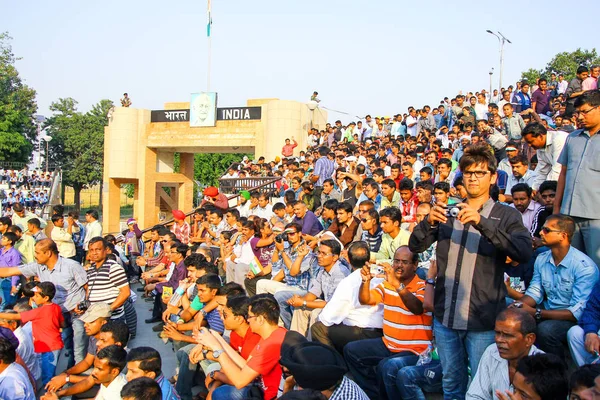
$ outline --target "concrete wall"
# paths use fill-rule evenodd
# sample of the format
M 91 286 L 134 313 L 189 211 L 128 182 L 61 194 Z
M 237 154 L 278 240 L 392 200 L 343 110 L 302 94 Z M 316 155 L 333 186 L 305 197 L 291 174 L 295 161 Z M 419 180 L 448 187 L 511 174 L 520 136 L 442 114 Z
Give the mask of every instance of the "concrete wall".
M 307 131 L 312 126 L 323 130 L 327 121 L 327 111 L 310 111 L 305 103 L 273 99 L 252 99 L 247 101 L 247 106 L 262 106 L 261 120 L 217 121 L 215 127 L 190 127 L 188 122 L 150 123 L 150 110 L 123 108 L 116 109 L 111 122 L 105 129 L 104 167 L 103 222 L 105 232 L 117 231 L 119 226 L 119 186 L 124 183 L 133 183 L 136 187 L 134 201 L 134 215 L 142 227 L 151 226 L 158 221 L 161 187 L 167 185 L 176 188 L 177 193 L 171 200 L 176 201 L 178 208 L 187 212 L 191 210 L 193 195 L 193 153 L 229 153 L 255 152 L 256 157 L 264 155 L 268 161 L 279 155 L 285 139 L 293 136 L 299 144 L 295 150 L 295 154 L 306 147 Z M 180 174 L 172 173 L 174 151 L 182 154 Z M 165 109 L 189 109 L 189 102 L 165 103 Z

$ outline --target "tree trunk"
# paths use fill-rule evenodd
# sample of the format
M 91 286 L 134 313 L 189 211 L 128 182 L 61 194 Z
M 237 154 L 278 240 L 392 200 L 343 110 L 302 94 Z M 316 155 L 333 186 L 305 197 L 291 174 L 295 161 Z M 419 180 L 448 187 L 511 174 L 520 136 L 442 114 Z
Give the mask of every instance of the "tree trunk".
M 82 186 L 76 185 L 73 186 L 74 192 L 74 206 L 76 211 L 80 211 L 81 207 L 80 195 L 81 195 Z
M 99 210 L 102 210 L 103 202 L 103 182 L 104 181 L 100 180 L 99 185 Z

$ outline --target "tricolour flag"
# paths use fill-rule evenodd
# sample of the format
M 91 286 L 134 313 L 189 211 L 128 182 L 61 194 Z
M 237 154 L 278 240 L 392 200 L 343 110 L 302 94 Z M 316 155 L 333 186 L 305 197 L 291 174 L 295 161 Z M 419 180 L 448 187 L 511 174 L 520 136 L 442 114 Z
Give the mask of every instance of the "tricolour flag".
M 211 15 L 211 0 L 208 0 L 207 13 L 207 37 L 210 37 L 211 35 L 212 18 Z

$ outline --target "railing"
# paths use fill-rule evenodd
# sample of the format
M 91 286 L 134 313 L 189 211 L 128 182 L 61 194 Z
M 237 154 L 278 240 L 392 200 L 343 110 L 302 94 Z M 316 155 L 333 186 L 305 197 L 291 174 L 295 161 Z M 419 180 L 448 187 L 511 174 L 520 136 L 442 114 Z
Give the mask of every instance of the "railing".
M 230 200 L 237 198 L 241 190 L 245 190 L 252 192 L 266 193 L 270 196 L 275 196 L 278 192 L 276 182 L 281 180 L 281 177 L 251 177 L 249 178 L 241 178 L 219 179 L 219 191 L 227 196 L 229 201 Z M 174 219 L 170 219 L 156 225 L 168 226 L 174 224 Z M 195 210 L 185 213 L 186 218 L 194 214 Z M 142 235 L 148 232 L 153 228 L 151 227 L 142 230 Z
M 219 188 L 220 192 L 227 195 L 230 199 L 238 196 L 240 191 L 244 190 L 251 191 L 257 191 L 261 193 L 264 193 L 270 196 L 274 196 L 277 194 L 278 190 L 276 183 L 281 180 L 281 177 L 248 177 L 246 178 L 223 178 L 219 179 Z
M 0 161 L 0 168 L 11 170 L 21 170 L 26 167 L 30 165 L 30 163 L 21 162 L 5 161 Z M 41 166 L 37 167 L 30 168 L 30 170 L 37 170 L 45 172 L 45 165 L 43 162 Z M 48 171 L 50 172 L 56 169 L 59 166 L 53 163 L 48 165 Z

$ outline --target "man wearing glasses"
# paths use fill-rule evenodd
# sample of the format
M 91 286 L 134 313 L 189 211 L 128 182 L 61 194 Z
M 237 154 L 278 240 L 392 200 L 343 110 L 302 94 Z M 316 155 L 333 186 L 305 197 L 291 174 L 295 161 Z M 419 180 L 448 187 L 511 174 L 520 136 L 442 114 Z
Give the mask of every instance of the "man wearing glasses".
M 527 262 L 532 256 L 532 240 L 529 231 L 524 227 L 520 213 L 515 209 L 493 201 L 489 195 L 491 186 L 496 182 L 497 160 L 486 145 L 473 145 L 466 149 L 459 163 L 467 196 L 464 202 L 456 205 L 459 210 L 458 214 L 452 215 L 446 204 L 438 203 L 432 209 L 428 217 L 415 227 L 409 241 L 409 247 L 413 253 L 421 253 L 437 241 L 436 257 L 438 269 L 437 280 L 427 279 L 427 284 L 435 285 L 434 310 L 434 333 L 438 342 L 445 345 L 437 350 L 442 364 L 444 379 L 444 394 L 446 398 L 464 399 L 468 382 L 468 359 L 471 370 L 471 376 L 475 374 L 481 357 L 487 346 L 494 342 L 494 329 L 496 316 L 505 307 L 504 264 L 507 256 L 518 262 Z
M 308 291 L 305 295 L 301 296 L 297 294 L 293 295 L 287 302 L 293 309 L 293 313 L 291 317 L 285 315 L 290 312 L 285 309 L 281 309 L 281 317 L 285 324 L 291 322 L 291 329 L 300 333 L 306 336 L 309 325 L 315 322 L 318 315 L 332 297 L 339 284 L 350 272 L 346 266 L 339 261 L 339 257 L 342 249 L 340 242 L 334 239 L 321 240 L 316 253 L 319 267 L 310 283 Z
M 578 112 L 578 123 L 584 127 L 573 132 L 568 136 L 558 162 L 562 167 L 559 177 L 553 212 L 571 216 L 575 220 L 576 228 L 572 242 L 573 246 L 587 254 L 596 264 L 600 266 L 600 208 L 596 207 L 600 199 L 600 156 L 600 138 L 598 134 L 600 130 L 600 90 L 583 92 L 575 101 L 575 106 Z
M 567 343 L 567 333 L 569 329 L 576 325 L 582 314 L 586 303 L 598 278 L 599 274 L 597 267 L 591 259 L 583 253 L 571 246 L 571 240 L 575 231 L 575 223 L 571 217 L 556 214 L 548 217 L 540 232 L 543 244 L 551 250 L 539 255 L 535 262 L 533 278 L 526 292 L 522 294 L 514 290 L 507 284 L 508 295 L 516 301 L 510 307 L 522 308 L 535 318 L 537 322 L 537 342 L 540 349 L 547 353 L 552 353 L 564 359 L 564 347 Z M 543 307 L 537 307 L 540 303 Z

